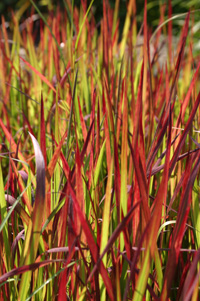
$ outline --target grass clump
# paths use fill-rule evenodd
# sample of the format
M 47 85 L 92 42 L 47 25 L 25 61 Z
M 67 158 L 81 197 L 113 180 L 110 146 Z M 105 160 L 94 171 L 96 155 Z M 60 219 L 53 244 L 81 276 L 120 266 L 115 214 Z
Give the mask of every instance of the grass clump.
M 135 19 L 135 1 L 129 1 L 122 36 L 119 40 L 118 0 L 113 11 L 107 1 L 103 1 L 103 15 L 100 24 L 96 25 L 92 11 L 92 5 L 88 8 L 85 1 L 79 10 L 67 1 L 67 10 L 62 12 L 59 8 L 45 19 L 33 1 L 32 15 L 22 24 L 19 20 L 19 14 L 13 14 L 14 25 L 11 43 L 2 17 L 0 68 L 1 93 L 0 112 L 0 239 L 1 244 L 0 285 L 1 298 L 7 300 L 105 300 L 190 300 L 197 300 L 199 292 L 199 247 L 200 243 L 199 174 L 200 159 L 199 144 L 199 72 L 198 53 L 193 53 L 192 19 L 195 12 L 185 14 L 185 20 L 175 46 L 172 34 L 172 9 L 168 14 L 168 23 L 164 22 L 164 5 L 161 10 L 160 25 L 153 35 L 147 25 L 147 4 L 145 0 L 143 26 L 138 31 Z M 39 19 L 39 41 L 34 26 L 35 11 Z M 71 19 L 67 18 L 70 10 Z

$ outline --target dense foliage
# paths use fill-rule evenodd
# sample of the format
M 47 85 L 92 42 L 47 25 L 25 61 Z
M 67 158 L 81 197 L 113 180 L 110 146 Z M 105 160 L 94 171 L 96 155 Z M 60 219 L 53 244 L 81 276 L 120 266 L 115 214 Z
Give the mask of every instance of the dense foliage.
M 200 118 L 199 70 L 200 66 L 198 50 L 194 39 L 196 11 L 176 16 L 173 20 L 184 19 L 178 39 L 173 37 L 172 4 L 168 1 L 168 11 L 164 5 L 160 7 L 159 25 L 153 33 L 147 24 L 148 7 L 145 0 L 143 22 L 140 32 L 134 17 L 137 1 L 131 0 L 127 4 L 127 11 L 121 35 L 119 28 L 119 1 L 112 7 L 104 0 L 101 23 L 96 24 L 92 7 L 88 7 L 86 1 L 82 1 L 82 8 L 73 7 L 68 0 L 64 10 L 57 7 L 55 13 L 44 16 L 32 0 L 31 17 L 22 21 L 22 10 L 12 14 L 13 27 L 9 37 L 4 18 L 2 22 L 0 57 L 0 184 L 0 298 L 5 300 L 95 300 L 198 300 L 199 290 L 200 226 L 199 192 L 200 148 L 199 136 Z M 39 28 L 35 31 L 35 13 L 39 18 Z

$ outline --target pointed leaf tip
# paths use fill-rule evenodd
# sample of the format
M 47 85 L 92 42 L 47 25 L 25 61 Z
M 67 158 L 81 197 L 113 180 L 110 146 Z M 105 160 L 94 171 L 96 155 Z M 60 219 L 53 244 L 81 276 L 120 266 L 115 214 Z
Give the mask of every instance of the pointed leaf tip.
M 38 142 L 34 136 L 29 132 L 29 134 L 31 137 L 34 148 L 35 154 L 36 163 L 36 167 L 37 171 L 36 170 L 37 178 L 36 196 L 36 201 L 37 199 L 37 195 L 40 195 L 44 200 L 45 196 L 45 164 L 43 155 L 40 147 Z

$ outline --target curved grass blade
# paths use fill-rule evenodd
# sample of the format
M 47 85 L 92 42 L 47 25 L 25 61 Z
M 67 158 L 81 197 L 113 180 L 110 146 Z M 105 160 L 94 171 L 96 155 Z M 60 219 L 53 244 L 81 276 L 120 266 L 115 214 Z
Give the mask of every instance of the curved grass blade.
M 169 18 L 163 22 L 163 23 L 158 26 L 152 35 L 150 39 L 150 42 L 153 41 L 158 31 L 168 23 L 178 18 L 182 17 L 187 16 L 188 12 L 184 13 L 177 14 L 174 16 L 170 18 Z M 189 13 L 193 13 L 196 11 L 192 11 Z
M 40 235 L 42 227 L 43 217 L 45 202 L 45 164 L 43 156 L 39 145 L 37 141 L 33 135 L 29 133 L 31 137 L 33 144 L 35 153 L 36 165 L 37 172 L 36 173 L 37 177 L 36 182 L 36 192 L 35 201 L 31 218 L 25 238 L 24 251 L 24 259 L 22 264 L 25 265 L 31 264 L 35 260 L 38 249 Z M 20 284 L 19 292 L 20 300 L 25 300 L 29 289 L 31 278 L 32 272 L 30 271 L 23 274 Z
M 45 282 L 32 293 L 26 300 L 27 301 L 29 300 L 35 295 L 48 284 L 54 279 L 63 271 L 66 269 L 66 267 L 59 270 L 59 271 L 55 273 L 52 277 L 48 278 Z M 68 268 L 74 265 L 75 262 L 71 262 L 71 263 L 67 265 L 67 268 Z M 56 260 L 51 260 L 54 261 Z
M 45 260 L 40 262 L 36 262 L 29 265 L 25 265 L 21 267 L 12 269 L 12 270 L 7 273 L 6 273 L 0 277 L 0 283 L 7 280 L 9 278 L 18 275 L 22 274 L 29 271 L 33 271 L 38 268 L 46 266 L 52 263 L 59 262 L 64 262 L 67 260 L 62 259 L 59 259 L 55 260 Z

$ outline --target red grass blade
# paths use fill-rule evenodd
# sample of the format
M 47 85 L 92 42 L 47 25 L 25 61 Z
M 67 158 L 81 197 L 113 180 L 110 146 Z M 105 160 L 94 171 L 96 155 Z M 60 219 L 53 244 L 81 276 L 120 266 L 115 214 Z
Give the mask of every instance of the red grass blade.
M 166 268 L 165 273 L 163 291 L 162 290 L 161 300 L 166 300 L 167 296 L 169 296 L 172 282 L 175 275 L 175 271 L 176 271 L 174 267 L 177 266 L 179 255 L 183 237 L 185 230 L 185 224 L 189 214 L 191 198 L 191 190 L 193 186 L 194 182 L 200 166 L 200 153 L 196 160 L 193 170 L 191 170 L 191 165 L 194 159 L 191 159 L 185 172 L 185 187 L 183 186 L 183 191 L 179 208 L 178 216 L 173 234 L 172 240 L 172 244 L 171 249 L 169 254 Z
M 181 136 L 180 141 L 176 149 L 172 159 L 170 163 L 170 165 L 169 176 L 170 176 L 174 168 L 177 161 L 177 159 L 183 146 L 187 135 L 191 127 L 192 123 L 193 120 L 198 107 L 200 102 L 200 93 L 199 93 L 196 100 L 191 112 L 190 116 L 188 120 L 184 130 Z
M 41 115 L 40 119 L 41 119 L 40 121 L 41 125 L 40 127 L 41 131 L 40 136 L 40 145 L 42 153 L 44 158 L 45 164 L 45 170 L 47 166 L 46 146 L 46 143 L 45 128 L 44 111 L 44 108 L 43 95 L 41 95 Z
M 104 91 L 103 94 L 103 114 L 105 115 L 104 126 L 106 142 L 106 148 L 107 164 L 108 166 L 107 167 L 108 172 L 110 169 L 111 158 L 111 154 L 110 137 L 109 132 L 108 115 L 108 111 L 106 109 L 106 105 Z
M 32 264 L 21 266 L 23 267 L 16 268 L 12 270 L 7 273 L 6 273 L 0 277 L 0 282 L 6 281 L 8 278 L 13 277 L 17 275 L 23 274 L 29 271 L 33 271 L 38 268 L 46 266 L 56 262 L 64 262 L 67 260 L 62 259 L 60 260 L 46 260 L 39 262 L 37 262 Z
M 115 241 L 116 241 L 117 237 L 119 237 L 120 234 L 125 228 L 128 224 L 129 223 L 134 211 L 141 202 L 140 200 L 139 202 L 134 205 L 129 211 L 127 214 L 119 224 L 114 231 L 108 241 L 107 244 L 102 253 L 98 259 L 98 260 L 95 264 L 92 271 L 89 276 L 87 280 L 89 282 L 92 278 L 95 272 L 98 268 L 98 266 L 102 260 L 102 259 L 104 256 L 112 246 Z
M 138 147 L 134 151 L 131 144 L 129 139 L 128 139 L 132 157 L 138 182 L 141 196 L 142 202 L 142 207 L 146 224 L 150 219 L 150 210 L 148 204 L 148 186 L 146 176 L 142 166 L 141 159 L 139 154 Z M 137 153 L 138 151 L 139 159 L 138 161 L 137 161 L 135 153 Z M 145 227 L 145 225 L 142 226 Z M 144 228 L 143 229 L 144 231 Z
M 192 296 L 192 294 L 196 285 L 198 286 L 199 279 L 200 275 L 200 271 L 197 270 L 197 267 L 200 260 L 200 248 L 196 253 L 194 258 L 192 262 L 189 271 L 188 269 L 187 277 L 186 277 L 182 293 L 180 299 L 186 301 L 187 301 L 191 300 Z M 195 274 L 196 272 L 196 276 Z
M 98 261 L 99 254 L 97 246 L 92 235 L 91 231 L 83 214 L 77 200 L 74 192 L 72 188 L 70 183 L 68 181 L 69 189 L 70 193 L 73 200 L 75 209 L 79 217 L 80 221 L 82 225 L 83 230 L 87 239 L 87 240 L 92 256 L 95 263 Z M 101 260 L 100 264 L 99 269 L 104 282 L 109 296 L 111 300 L 114 300 L 114 294 L 113 294 L 111 281 L 103 264 Z

